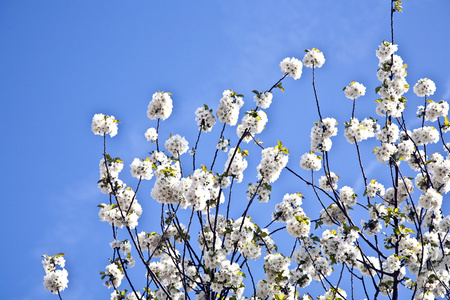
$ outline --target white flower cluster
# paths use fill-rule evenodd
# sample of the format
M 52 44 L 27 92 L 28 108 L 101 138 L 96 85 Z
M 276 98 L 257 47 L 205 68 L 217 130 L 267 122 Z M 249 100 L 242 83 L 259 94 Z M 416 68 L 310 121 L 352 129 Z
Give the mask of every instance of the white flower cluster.
M 319 179 L 319 187 L 324 190 L 327 191 L 336 190 L 338 186 L 337 187 L 337 182 L 339 178 L 339 176 L 332 172 L 328 173 L 327 171 L 327 174 L 323 176 Z
M 330 137 L 337 135 L 337 121 L 333 118 L 327 118 L 315 123 L 315 127 L 312 127 L 310 136 L 311 140 L 311 151 L 316 152 L 322 152 L 331 150 L 332 142 Z
M 303 59 L 303 63 L 305 67 L 309 67 L 310 68 L 315 67 L 320 68 L 324 64 L 325 60 L 323 52 L 315 48 L 310 49 L 312 50 L 305 50 L 306 53 Z
M 120 121 L 116 120 L 114 116 L 109 116 L 99 113 L 100 114 L 95 114 L 92 120 L 91 131 L 96 135 L 104 135 L 109 134 L 111 138 L 117 135 L 118 130 L 118 126 L 117 125 Z
M 288 279 L 289 273 L 290 258 L 286 257 L 279 253 L 274 253 L 276 254 L 271 254 L 267 255 L 264 259 L 264 271 L 268 282 L 273 283 L 280 283 L 285 281 Z
M 117 158 L 113 160 L 109 160 L 105 165 L 105 160 L 106 159 L 102 158 L 99 164 L 100 172 L 100 178 L 105 178 L 108 176 L 108 172 L 111 178 L 118 178 L 120 172 L 122 171 L 123 167 L 123 162 L 119 159 Z
M 418 204 L 422 208 L 431 210 L 435 212 L 439 212 L 440 209 L 442 204 L 442 198 L 443 198 L 441 194 L 432 188 L 429 188 L 425 193 L 420 196 Z
M 387 162 L 391 157 L 395 159 L 395 155 L 400 158 L 404 160 L 409 160 L 415 149 L 415 146 L 411 139 L 402 132 L 402 140 L 396 146 L 394 143 L 398 138 L 398 126 L 391 124 L 383 128 L 381 131 L 377 132 L 377 138 L 382 141 L 381 146 L 374 149 L 374 152 L 379 162 Z M 413 140 L 417 136 L 413 133 L 411 136 Z M 415 140 L 416 144 L 418 144 L 419 140 Z M 421 128 L 417 133 L 421 132 L 422 130 Z
M 383 163 L 388 162 L 390 158 L 394 156 L 397 151 L 397 147 L 393 144 L 389 143 L 382 143 L 382 145 L 374 149 L 374 153 L 378 161 Z
M 320 249 L 316 244 L 309 245 L 309 242 L 304 244 L 304 247 L 300 249 L 295 251 L 292 258 L 294 262 L 298 264 L 297 269 L 293 273 L 293 278 L 290 279 L 290 282 L 297 283 L 302 287 L 305 287 L 310 284 L 311 280 L 321 281 L 325 277 L 329 276 L 333 270 L 327 258 L 320 255 Z M 303 239 L 304 242 L 308 239 Z
M 398 140 L 399 136 L 399 130 L 398 126 L 392 123 L 387 123 L 383 128 L 376 133 L 376 138 L 382 142 L 381 146 L 374 149 L 374 152 L 379 162 L 387 162 L 391 157 L 394 158 L 395 154 L 403 155 L 406 157 L 403 159 L 407 159 L 414 149 L 414 144 L 407 140 L 399 144 L 399 150 L 394 143 Z M 408 138 L 403 133 L 402 133 L 404 138 Z
M 348 99 L 354 100 L 360 97 L 360 96 L 364 96 L 366 91 L 366 87 L 363 84 L 353 81 L 349 84 L 349 86 L 344 87 L 344 91 L 345 95 Z
M 221 264 L 226 258 L 227 253 L 226 249 L 222 249 L 212 250 L 210 247 L 210 250 L 206 251 L 206 255 L 204 255 L 204 259 L 205 265 L 209 268 L 213 269 L 221 266 Z
M 385 61 L 391 58 L 392 55 L 398 50 L 398 46 L 394 44 L 390 44 L 389 42 L 385 41 L 383 41 L 383 42 L 376 51 L 376 55 L 380 61 Z
M 296 300 L 297 293 L 293 286 L 293 285 L 278 284 L 262 279 L 257 283 L 256 292 L 256 299 L 275 299 Z
M 263 108 L 261 109 L 265 109 L 269 108 L 270 104 L 272 103 L 273 95 L 271 92 L 267 91 L 266 92 L 258 93 L 254 96 L 254 101 L 255 101 L 257 106 Z
M 140 291 L 136 291 L 136 294 L 132 291 L 128 293 L 128 294 L 124 296 L 123 293 L 118 290 L 114 290 L 111 294 L 110 296 L 110 300 L 139 300 L 143 299 L 141 294 Z M 149 294 L 155 294 L 153 293 L 149 291 Z M 154 296 L 155 298 L 157 297 L 155 296 Z M 137 293 L 137 297 L 136 295 Z
M 156 119 L 160 119 L 164 120 L 168 118 L 172 113 L 173 103 L 171 97 L 170 98 L 171 93 L 165 92 L 158 92 L 153 94 L 152 99 L 149 103 L 147 112 L 147 116 L 152 120 Z
M 217 109 L 216 113 L 218 120 L 232 126 L 236 125 L 239 115 L 239 109 L 243 106 L 244 102 L 241 96 L 237 95 L 234 91 L 230 90 L 226 90 L 223 92 L 223 96 L 220 100 L 220 103 Z
M 212 290 L 218 293 L 222 292 L 225 289 L 229 288 L 232 293 L 238 296 L 241 296 L 243 292 L 243 288 L 240 288 L 242 284 L 243 278 L 243 274 L 238 264 L 234 262 L 232 263 L 227 260 L 222 261 L 219 271 L 215 273 L 215 278 L 211 285 Z
M 371 220 L 375 220 L 384 218 L 387 214 L 387 209 L 385 205 L 381 203 L 375 203 L 374 205 L 370 206 L 369 207 L 369 216 Z
M 131 174 L 134 178 L 150 180 L 153 176 L 152 167 L 152 163 L 150 159 L 148 158 L 140 160 L 141 159 L 135 158 L 130 166 L 131 168 Z
M 99 214 L 100 221 L 107 222 L 112 225 L 122 228 L 123 226 L 127 226 L 131 229 L 134 229 L 138 224 L 138 220 L 142 214 L 142 208 L 135 197 L 135 193 L 132 189 L 128 187 L 129 188 L 121 188 L 116 191 L 116 195 L 117 205 L 111 205 L 102 203 L 98 206 L 101 207 Z
M 380 126 L 375 122 L 377 121 L 371 118 L 366 118 L 359 122 L 357 118 L 352 118 L 349 122 L 345 122 L 345 126 L 344 135 L 349 143 L 354 144 L 356 139 L 356 142 L 358 142 L 374 137 L 375 131 L 379 130 Z
M 268 120 L 267 115 L 264 111 L 260 110 L 256 111 L 254 110 L 246 112 L 243 118 L 241 124 L 239 124 L 236 131 L 239 138 L 241 138 L 245 131 L 250 134 L 245 136 L 242 141 L 248 142 L 253 139 L 251 135 L 259 134 L 263 131 Z
M 339 288 L 340 289 L 338 289 L 331 287 L 330 287 L 324 295 L 318 296 L 318 300 L 325 300 L 332 299 L 341 300 L 345 300 L 347 299 L 347 295 L 345 291 Z
M 283 198 L 282 202 L 278 203 L 275 207 L 275 210 L 272 215 L 272 219 L 276 222 L 280 222 L 281 221 L 285 222 L 299 211 L 303 212 L 301 207 L 303 196 L 300 192 L 295 194 L 286 194 Z
M 184 178 L 180 180 L 181 176 L 180 169 L 180 165 L 178 161 L 173 161 L 166 155 L 162 152 L 156 152 L 155 150 L 150 158 L 157 169 L 154 173 L 156 177 L 155 183 L 151 192 L 151 196 L 160 203 L 165 204 L 180 204 L 182 208 L 186 208 L 188 204 L 185 196 L 191 185 L 191 178 Z
M 399 243 L 399 253 L 403 259 L 404 264 L 408 267 L 408 271 L 417 276 L 416 282 L 418 290 L 428 291 L 427 294 L 433 297 L 430 299 L 445 297 L 446 292 L 445 287 L 440 283 L 447 282 L 450 278 L 449 274 L 445 266 L 448 262 L 448 250 L 439 249 L 439 244 L 446 235 L 446 231 L 442 232 L 436 231 L 431 232 L 425 232 L 423 235 L 423 244 L 413 237 L 407 236 L 403 237 Z M 404 267 L 400 267 L 400 273 L 404 273 Z M 411 287 L 410 282 L 406 283 Z M 388 259 L 384 264 L 388 263 Z M 419 275 L 419 270 L 421 271 Z M 424 299 L 429 299 L 425 297 Z
M 377 51 L 377 56 L 379 59 L 379 66 L 380 68 L 377 73 L 377 77 L 383 83 L 376 90 L 379 95 L 380 95 L 381 99 L 377 100 L 378 106 L 376 110 L 378 115 L 383 116 L 385 115 L 395 117 L 401 117 L 402 113 L 405 108 L 405 99 L 402 95 L 408 91 L 409 86 L 405 78 L 407 74 L 406 70 L 406 66 L 400 56 L 394 54 L 398 49 L 397 45 L 393 45 L 388 42 L 384 41 Z
M 344 230 L 343 227 L 339 227 L 337 231 L 335 230 L 325 230 L 322 235 L 320 242 L 322 253 L 324 255 L 330 260 L 340 263 L 344 262 L 350 266 L 354 266 L 357 260 L 358 256 L 358 251 L 355 245 L 356 241 L 359 236 L 358 231 L 354 230 Z
M 411 159 L 411 156 L 415 150 L 415 146 L 413 141 L 402 132 L 400 135 L 402 140 L 398 143 L 397 148 L 397 155 L 398 157 L 408 161 Z
M 252 223 L 249 217 L 244 218 L 240 217 L 240 218 L 230 224 L 229 228 L 230 234 L 226 235 L 224 242 L 224 246 L 230 251 L 234 251 L 235 245 L 239 248 L 237 249 L 241 249 L 246 245 L 251 244 L 254 237 L 255 224 Z M 260 250 L 256 250 L 259 252 L 260 254 Z
M 168 139 L 167 139 L 165 143 L 165 147 L 169 153 L 173 156 L 177 158 L 181 155 L 187 152 L 189 149 L 188 143 L 185 138 L 180 136 L 181 135 L 175 134 L 177 135 L 173 135 Z
M 285 74 L 287 73 L 288 75 L 296 80 L 300 78 L 302 73 L 302 68 L 303 66 L 301 61 L 295 58 L 285 58 L 280 64 L 281 71 Z
M 305 243 L 304 243 L 304 247 L 297 250 L 293 253 L 292 259 L 298 266 L 294 269 L 290 270 L 291 276 L 288 281 L 293 285 L 297 285 L 302 288 L 308 286 L 311 282 L 313 278 L 311 277 L 316 275 L 315 266 L 320 267 L 326 264 L 322 263 L 325 262 L 326 263 L 326 259 L 320 256 L 319 253 L 320 249 L 314 244 L 306 248 Z M 322 267 L 321 270 L 326 272 L 329 270 L 325 270 Z M 329 268 L 331 272 L 331 267 L 329 267 Z M 304 241 L 307 239 L 302 239 Z
M 63 290 L 68 287 L 68 273 L 65 268 L 65 260 L 62 253 L 51 257 L 47 255 L 43 255 L 44 259 L 42 262 L 46 275 L 44 277 L 44 282 L 43 282 L 45 289 L 49 291 L 54 294 L 57 294 Z M 57 265 L 61 268 L 56 269 Z
M 157 276 L 159 281 L 165 286 L 171 288 L 168 288 L 168 292 L 171 296 L 172 299 L 182 299 L 183 293 L 179 289 L 183 288 L 182 280 L 183 276 L 179 270 L 183 270 L 183 264 L 175 260 L 169 254 L 164 254 L 160 257 L 160 261 L 155 261 L 149 264 L 150 270 Z M 194 277 L 198 274 L 194 266 L 188 266 L 187 260 L 185 263 L 185 269 L 186 275 Z M 158 299 L 165 299 L 167 296 L 162 292 L 160 292 L 161 296 L 162 297 Z M 180 255 L 176 250 L 173 256 L 179 257 Z M 190 283 L 191 288 L 195 288 L 195 283 Z
M 347 218 L 342 209 L 337 206 L 337 205 L 333 203 L 333 204 L 329 205 L 326 209 L 321 210 L 320 215 L 320 217 L 323 222 L 326 226 L 331 226 L 338 222 L 342 223 L 347 221 Z
M 219 141 L 216 147 L 216 149 L 222 150 L 223 152 L 227 152 L 228 150 L 227 146 L 231 145 L 230 144 L 230 140 L 229 139 L 225 139 L 223 136 Z
M 142 251 L 147 251 L 153 255 L 155 257 L 159 257 L 163 254 L 162 250 L 164 243 L 164 238 L 170 238 L 173 236 L 168 234 L 171 231 L 166 231 L 166 233 L 163 238 L 161 234 L 153 232 L 151 233 L 142 232 L 138 234 L 139 246 Z
M 145 136 L 147 140 L 147 141 L 156 142 L 156 141 L 158 138 L 158 134 L 155 128 L 151 127 L 153 128 L 149 128 L 145 133 Z
M 286 165 L 288 161 L 288 155 L 283 154 L 281 149 L 272 147 L 267 148 L 262 150 L 261 155 L 261 162 L 257 167 L 258 177 L 261 181 L 262 177 L 267 182 L 271 183 L 277 180 L 282 170 Z
M 121 282 L 124 277 L 123 272 L 116 263 L 111 263 L 110 265 L 106 266 L 105 270 L 106 271 L 102 273 L 102 279 L 108 278 L 107 279 L 104 283 L 105 287 L 112 288 L 110 287 L 116 288 L 120 286 Z
M 425 153 L 423 150 L 413 151 L 412 153 L 409 160 L 408 161 L 410 168 L 416 171 L 422 170 L 421 169 L 422 167 L 425 161 L 426 162 L 427 161 Z
M 398 188 L 396 193 L 394 187 L 389 187 L 391 188 L 386 189 L 385 194 L 383 198 L 384 204 L 390 208 L 395 208 L 396 206 L 396 201 L 398 207 L 404 201 L 410 197 L 414 190 L 414 186 L 411 180 L 407 178 L 399 178 L 398 181 Z M 397 202 L 395 199 L 395 195 L 397 193 Z
M 398 257 L 394 255 L 390 255 L 385 261 L 383 264 L 383 270 L 388 273 L 392 273 L 399 270 L 401 267 L 401 263 Z
M 119 158 L 111 159 L 107 154 L 107 161 L 106 165 L 104 159 L 101 160 L 99 165 L 100 169 L 100 179 L 98 182 L 98 186 L 102 193 L 110 195 L 114 194 L 114 191 L 119 190 L 117 189 L 125 188 L 126 184 L 124 183 L 118 178 L 119 174 L 123 168 L 123 162 Z
M 309 233 L 311 224 L 310 220 L 306 215 L 301 208 L 298 208 L 296 212 L 287 220 L 286 225 L 287 232 L 292 236 L 298 238 L 307 237 Z
M 253 236 L 253 240 L 249 243 L 245 244 L 241 242 L 246 239 L 241 237 L 238 243 L 238 248 L 241 253 L 247 258 L 255 259 L 255 260 L 259 258 L 261 254 L 261 248 L 263 245 L 266 249 L 265 253 L 273 253 L 277 248 L 273 240 L 270 235 L 269 230 L 265 228 L 261 229 L 255 224 L 253 224 L 254 228 Z M 238 228 L 233 224 L 233 231 L 236 235 Z M 242 221 L 240 217 L 236 222 L 240 225 Z M 251 234 L 250 232 L 247 233 Z
M 266 183 L 262 183 L 260 186 L 257 182 L 253 184 L 249 184 L 249 187 L 247 191 L 247 199 L 249 200 L 253 197 L 257 197 L 258 201 L 262 203 L 265 203 L 269 201 L 270 197 L 271 189 L 271 185 L 270 185 Z
M 114 249 L 119 249 L 122 253 L 126 255 L 131 252 L 131 243 L 127 240 L 121 242 L 117 239 L 110 243 L 111 248 Z
M 397 141 L 399 137 L 399 129 L 397 125 L 393 123 L 389 123 L 386 125 L 380 130 L 375 134 L 376 139 L 384 143 L 393 143 Z
M 365 220 L 361 220 L 361 227 L 367 235 L 372 236 L 378 233 L 382 228 L 382 226 L 381 221 L 377 220 L 372 220 L 372 219 L 366 222 Z M 365 275 L 368 276 L 370 275 Z
M 427 107 L 425 111 L 425 116 L 426 120 L 428 120 L 432 122 L 436 121 L 439 117 L 446 117 L 448 114 L 449 108 L 449 104 L 445 101 L 440 101 L 437 103 L 430 100 L 432 102 L 427 105 Z
M 438 153 L 433 153 L 430 160 L 428 162 L 428 170 L 431 176 L 431 184 L 435 187 L 438 192 L 442 193 L 446 193 L 450 191 L 450 155 L 445 160 L 443 156 Z M 416 178 L 416 184 L 422 191 L 426 191 L 430 186 L 429 178 L 422 176 L 420 172 Z M 420 183 L 423 183 L 423 187 L 422 187 Z
M 343 186 L 339 191 L 340 200 L 345 204 L 349 206 L 352 206 L 356 204 L 357 202 L 357 196 L 354 192 L 353 188 L 347 186 Z
M 412 140 L 414 141 L 417 146 L 425 145 L 431 143 L 437 143 L 439 140 L 439 134 L 438 130 L 431 126 L 425 126 L 418 128 L 414 129 L 411 135 Z
M 419 97 L 421 97 L 433 95 L 436 90 L 436 88 L 435 83 L 431 80 L 427 78 L 422 78 L 415 84 L 413 90 L 415 94 Z
M 367 186 L 364 195 L 370 198 L 373 198 L 378 195 L 378 196 L 383 197 L 385 193 L 385 189 L 383 185 L 380 183 L 378 183 L 374 178 Z
M 228 168 L 228 175 L 233 177 L 238 183 L 242 182 L 243 178 L 243 173 L 245 169 L 246 169 L 248 165 L 247 161 L 242 154 L 246 153 L 239 148 L 238 147 L 237 152 L 235 147 L 232 147 L 228 153 L 228 158 L 226 162 L 224 168 L 224 172 L 225 170 L 226 172 Z
M 211 131 L 213 126 L 216 122 L 212 109 L 209 109 L 207 105 L 206 104 L 203 106 L 198 108 L 195 112 L 197 124 L 201 130 L 205 132 L 209 132 Z
M 220 187 L 217 185 L 212 172 L 207 172 L 202 169 L 197 169 L 192 176 L 191 183 L 187 188 L 185 194 L 184 194 L 187 202 L 190 206 L 192 210 L 197 211 L 201 211 L 205 209 L 209 200 L 211 206 L 218 198 L 221 204 L 224 200 L 223 194 L 220 194 L 220 200 L 219 195 Z
M 317 171 L 321 169 L 322 165 L 322 157 L 318 156 L 313 152 L 309 152 L 311 153 L 306 153 L 301 156 L 300 165 L 301 168 L 305 170 L 310 170 Z

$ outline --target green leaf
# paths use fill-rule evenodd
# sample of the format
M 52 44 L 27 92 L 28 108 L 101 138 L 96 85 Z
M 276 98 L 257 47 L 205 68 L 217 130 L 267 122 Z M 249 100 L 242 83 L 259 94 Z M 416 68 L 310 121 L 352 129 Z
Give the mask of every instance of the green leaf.
M 315 229 L 319 228 L 320 226 L 320 229 L 323 224 L 324 224 L 323 221 L 319 220 L 321 221 L 317 221 L 315 227 Z
M 277 84 L 277 88 L 279 88 L 283 93 L 284 91 L 284 87 L 283 87 L 281 82 Z
M 360 231 L 360 229 L 356 226 L 351 226 L 350 225 L 349 230 Z
M 448 121 L 448 116 L 445 116 L 444 120 L 444 124 L 445 126 L 449 126 L 450 124 L 449 119 Z

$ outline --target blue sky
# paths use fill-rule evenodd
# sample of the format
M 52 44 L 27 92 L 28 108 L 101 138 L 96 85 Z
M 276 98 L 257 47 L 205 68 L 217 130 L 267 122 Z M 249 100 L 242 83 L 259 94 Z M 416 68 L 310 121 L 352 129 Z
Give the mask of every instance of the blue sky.
M 254 108 L 251 90 L 266 90 L 282 76 L 278 63 L 286 57 L 303 58 L 304 49 L 316 47 L 325 53 L 326 63 L 316 74 L 318 92 L 324 117 L 333 117 L 338 120 L 340 133 L 351 114 L 351 102 L 343 96 L 342 88 L 354 79 L 368 87 L 366 96 L 358 100 L 356 115 L 361 119 L 370 115 L 374 116 L 377 60 L 375 50 L 384 39 L 390 40 L 389 1 L 195 1 L 44 1 L 0 1 L 0 97 L 3 108 L 0 113 L 2 171 L 0 177 L 4 210 L 1 220 L 3 247 L 1 247 L 3 276 L 0 285 L 4 299 L 56 299 L 42 287 L 41 254 L 66 253 L 70 288 L 63 292 L 63 299 L 108 299 L 111 291 L 102 286 L 98 272 L 104 269 L 111 251 L 108 244 L 112 239 L 109 226 L 99 222 L 97 204 L 108 200 L 97 188 L 98 166 L 102 151 L 102 140 L 90 131 L 91 118 L 96 113 L 112 114 L 122 122 L 117 138 L 108 139 L 109 153 L 125 160 L 124 179 L 132 187 L 137 183 L 130 178 L 128 166 L 135 157 L 143 157 L 155 147 L 145 141 L 144 131 L 157 124 L 146 117 L 147 104 L 155 91 L 170 91 L 175 106 L 172 116 L 161 124 L 161 134 L 167 137 L 170 132 L 186 136 L 192 147 L 197 133 L 194 110 L 205 103 L 215 110 L 224 89 L 232 89 L 245 95 L 245 109 Z M 437 88 L 434 100 L 450 100 L 450 42 L 448 38 L 450 1 L 424 0 L 404 2 L 404 12 L 395 16 L 395 40 L 399 45 L 399 53 L 408 65 L 408 81 L 412 86 L 418 79 L 427 77 L 435 81 Z M 268 112 L 269 122 L 260 138 L 269 146 L 281 140 L 291 153 L 289 166 L 301 173 L 298 163 L 301 155 L 309 150 L 309 131 L 317 117 L 311 84 L 311 70 L 303 68 L 303 77 L 296 81 L 291 78 L 284 80 L 285 93 L 275 91 L 274 102 Z M 354 150 L 341 135 L 334 141 L 331 166 L 341 177 L 341 185 L 361 186 L 361 180 L 352 172 L 357 166 L 352 158 Z M 253 208 L 252 214 L 271 211 L 285 193 L 306 192 L 308 188 L 284 171 L 270 203 Z M 155 218 L 150 212 L 158 205 L 149 197 L 151 187 L 148 183 L 137 196 L 144 209 L 140 230 L 150 231 Z M 243 184 L 254 182 L 259 150 L 250 142 L 246 148 L 257 157 L 246 173 Z M 369 177 L 384 165 L 372 163 L 371 151 L 376 144 L 363 145 Z M 220 133 L 219 124 L 202 138 L 200 146 L 212 148 Z M 410 115 L 413 116 L 420 100 L 410 91 L 407 95 Z M 211 150 L 203 150 L 198 161 L 210 164 Z M 235 128 L 228 128 L 225 136 L 236 142 Z M 311 197 L 304 210 L 313 213 L 316 204 Z M 245 200 L 244 195 L 236 193 L 235 198 Z

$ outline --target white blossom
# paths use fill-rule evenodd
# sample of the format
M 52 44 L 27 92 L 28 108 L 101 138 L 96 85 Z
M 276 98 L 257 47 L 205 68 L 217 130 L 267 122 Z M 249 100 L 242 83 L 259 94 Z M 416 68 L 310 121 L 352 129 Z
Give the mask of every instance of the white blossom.
M 134 178 L 150 180 L 153 176 L 152 163 L 150 159 L 141 160 L 137 158 L 135 158 L 130 166 L 131 168 L 131 174 Z
M 354 100 L 360 97 L 365 95 L 366 89 L 366 88 L 363 84 L 353 81 L 348 85 L 349 86 L 344 87 L 344 91 L 345 95 L 348 99 Z
M 120 121 L 116 120 L 114 116 L 106 116 L 100 113 L 99 114 L 95 114 L 92 120 L 91 131 L 96 135 L 104 135 L 109 134 L 111 138 L 112 137 L 113 137 L 117 134 L 118 130 L 118 126 L 117 125 Z
M 383 42 L 379 47 L 376 52 L 376 56 L 378 57 L 380 61 L 384 61 L 390 58 L 392 54 L 396 52 L 398 50 L 398 46 L 394 44 L 390 44 L 389 42 L 385 41 L 383 41 Z
M 295 58 L 285 58 L 280 64 L 281 71 L 286 74 L 287 73 L 288 75 L 296 80 L 300 78 L 302 73 L 302 66 L 303 68 L 302 62 Z
M 254 97 L 254 101 L 255 101 L 257 106 L 263 108 L 261 109 L 265 109 L 269 108 L 269 107 L 272 102 L 273 96 L 272 92 L 267 91 L 265 92 L 256 94 Z
M 223 96 L 220 100 L 220 103 L 217 109 L 216 113 L 218 120 L 232 126 L 236 125 L 239 115 L 239 109 L 243 106 L 244 102 L 241 96 L 237 95 L 234 91 L 230 90 L 226 90 L 223 92 Z
M 422 78 L 415 84 L 413 90 L 415 94 L 419 97 L 429 96 L 433 95 L 436 89 L 435 83 L 431 80 L 427 78 Z
M 181 135 L 176 134 L 167 139 L 165 143 L 165 147 L 169 152 L 172 156 L 177 157 L 187 152 L 189 149 L 188 143 L 185 138 L 180 136 Z
M 300 165 L 300 167 L 305 170 L 310 170 L 317 171 L 321 169 L 322 165 L 322 157 L 318 156 L 313 153 L 306 153 L 301 156 Z
M 202 131 L 207 132 L 211 131 L 213 126 L 216 122 L 216 120 L 211 108 L 210 110 L 206 104 L 203 106 L 198 108 L 195 112 L 197 124 L 200 128 Z
M 149 128 L 145 133 L 145 136 L 147 140 L 147 141 L 156 142 L 156 141 L 158 138 L 158 134 L 155 128 L 151 127 L 153 128 Z
M 153 94 L 152 99 L 149 104 L 148 106 L 147 115 L 151 120 L 158 119 L 158 118 L 164 120 L 168 118 L 171 114 L 172 113 L 173 103 L 171 97 L 170 98 L 171 93 L 165 92 L 158 92 Z
M 319 68 L 324 64 L 325 60 L 323 52 L 315 48 L 310 49 L 312 50 L 305 50 L 306 54 L 304 55 L 303 62 L 304 66 L 307 67 L 312 68 L 313 66 Z

